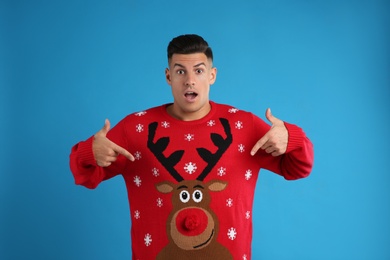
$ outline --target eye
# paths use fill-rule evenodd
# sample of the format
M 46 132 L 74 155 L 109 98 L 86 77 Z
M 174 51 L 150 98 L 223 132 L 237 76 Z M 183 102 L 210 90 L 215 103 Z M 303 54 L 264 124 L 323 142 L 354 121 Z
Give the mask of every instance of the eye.
M 184 70 L 178 70 L 176 73 L 181 75 L 185 73 Z
M 187 203 L 190 199 L 190 195 L 188 191 L 184 190 L 180 192 L 180 199 L 183 203 Z
M 193 200 L 197 203 L 201 202 L 203 198 L 203 193 L 199 190 L 195 190 L 193 193 Z
M 196 73 L 199 74 L 203 73 L 203 69 L 198 69 L 197 68 Z

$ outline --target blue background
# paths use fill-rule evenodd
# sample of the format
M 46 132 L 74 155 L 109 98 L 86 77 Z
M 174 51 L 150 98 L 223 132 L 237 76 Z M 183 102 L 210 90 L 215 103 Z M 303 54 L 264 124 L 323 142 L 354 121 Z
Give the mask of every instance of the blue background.
M 0 259 L 131 259 L 129 211 L 123 178 L 114 178 L 92 191 L 75 185 L 67 163 L 72 145 L 92 135 L 102 127 L 106 117 L 114 124 L 129 113 L 171 101 L 171 91 L 165 81 L 166 47 L 171 38 L 183 33 L 196 33 L 203 36 L 214 49 L 218 78 L 211 91 L 211 98 L 218 102 L 230 104 L 255 113 L 263 118 L 266 107 L 271 107 L 274 115 L 302 127 L 315 145 L 315 164 L 311 177 L 291 183 L 270 172 L 263 171 L 258 182 L 253 216 L 254 220 L 253 259 L 273 260 L 390 259 L 390 173 L 389 169 L 390 9 L 389 1 L 372 0 L 362 1 L 272 1 L 268 0 L 218 1 L 129 0 L 5 1 L 0 1 L 0 95 L 1 121 L 0 134 Z

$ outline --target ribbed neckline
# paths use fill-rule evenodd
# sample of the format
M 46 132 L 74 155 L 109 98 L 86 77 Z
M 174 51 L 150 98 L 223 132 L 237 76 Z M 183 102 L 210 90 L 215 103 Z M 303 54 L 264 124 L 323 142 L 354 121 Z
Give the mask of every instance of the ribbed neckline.
M 217 110 L 216 103 L 212 101 L 209 101 L 210 105 L 211 105 L 211 109 L 207 115 L 202 118 L 196 120 L 186 121 L 181 120 L 174 117 L 170 115 L 167 111 L 167 107 L 170 105 L 172 105 L 172 103 L 168 103 L 161 106 L 160 107 L 161 112 L 162 114 L 166 119 L 168 121 L 172 122 L 176 124 L 180 124 L 188 126 L 189 125 L 195 125 L 204 123 L 208 121 L 213 117 Z

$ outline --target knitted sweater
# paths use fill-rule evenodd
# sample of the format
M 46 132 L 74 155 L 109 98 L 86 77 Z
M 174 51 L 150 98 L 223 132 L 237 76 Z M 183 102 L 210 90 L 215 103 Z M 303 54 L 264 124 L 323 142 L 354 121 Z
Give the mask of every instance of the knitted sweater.
M 131 231 L 133 259 L 145 260 L 154 259 L 211 259 L 215 260 L 240 259 L 251 259 L 252 221 L 252 208 L 256 183 L 260 168 L 267 169 L 281 175 L 286 179 L 291 180 L 308 176 L 311 170 L 313 158 L 312 144 L 299 127 L 285 122 L 289 135 L 288 147 L 285 155 L 274 157 L 260 149 L 254 157 L 250 155 L 251 147 L 271 128 L 265 122 L 251 113 L 239 110 L 230 106 L 210 102 L 212 107 L 210 113 L 202 119 L 191 121 L 181 121 L 170 116 L 166 111 L 167 104 L 127 116 L 108 132 L 107 137 L 112 141 L 132 153 L 136 159 L 133 163 L 120 154 L 117 161 L 108 167 L 98 167 L 95 161 L 92 150 L 93 137 L 74 146 L 70 156 L 70 166 L 77 184 L 90 188 L 96 188 L 100 182 L 120 174 L 124 178 L 128 193 L 132 226 Z

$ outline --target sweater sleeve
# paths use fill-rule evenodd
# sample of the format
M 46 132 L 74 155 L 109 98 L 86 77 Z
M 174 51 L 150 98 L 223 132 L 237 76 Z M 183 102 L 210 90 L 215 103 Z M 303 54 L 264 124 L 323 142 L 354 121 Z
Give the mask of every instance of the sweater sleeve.
M 104 172 L 102 168 L 97 165 L 94 159 L 92 148 L 93 136 L 88 139 L 80 142 L 72 147 L 70 158 L 70 168 L 74 178 L 75 184 L 84 186 L 91 189 L 96 188 L 100 182 L 104 179 Z
M 98 166 L 94 158 L 93 152 L 92 150 L 93 136 L 86 140 L 78 143 L 72 147 L 70 155 L 70 168 L 74 178 L 75 184 L 84 186 L 91 189 L 95 188 L 103 181 L 113 177 L 121 173 L 126 166 L 127 160 L 124 156 L 120 155 L 118 156 L 117 160 L 108 167 L 102 167 Z M 110 130 L 107 136 L 110 140 L 119 145 L 125 147 L 126 139 L 126 135 L 124 132 L 123 121 Z
M 303 178 L 308 176 L 312 169 L 314 156 L 313 145 L 301 128 L 295 125 L 284 122 L 285 125 L 288 131 L 288 143 L 286 152 L 282 155 L 275 157 L 262 151 L 258 151 L 261 167 L 283 176 L 287 180 L 293 180 Z M 262 137 L 270 128 L 265 122 L 258 118 L 255 118 L 255 131 L 259 134 L 261 134 L 258 139 Z
M 301 128 L 295 125 L 284 122 L 289 134 L 287 149 L 285 154 L 281 156 L 280 169 L 281 173 L 284 178 L 288 180 L 292 180 L 307 177 L 310 173 L 312 169 L 313 165 L 314 157 L 313 145 L 312 143 Z

